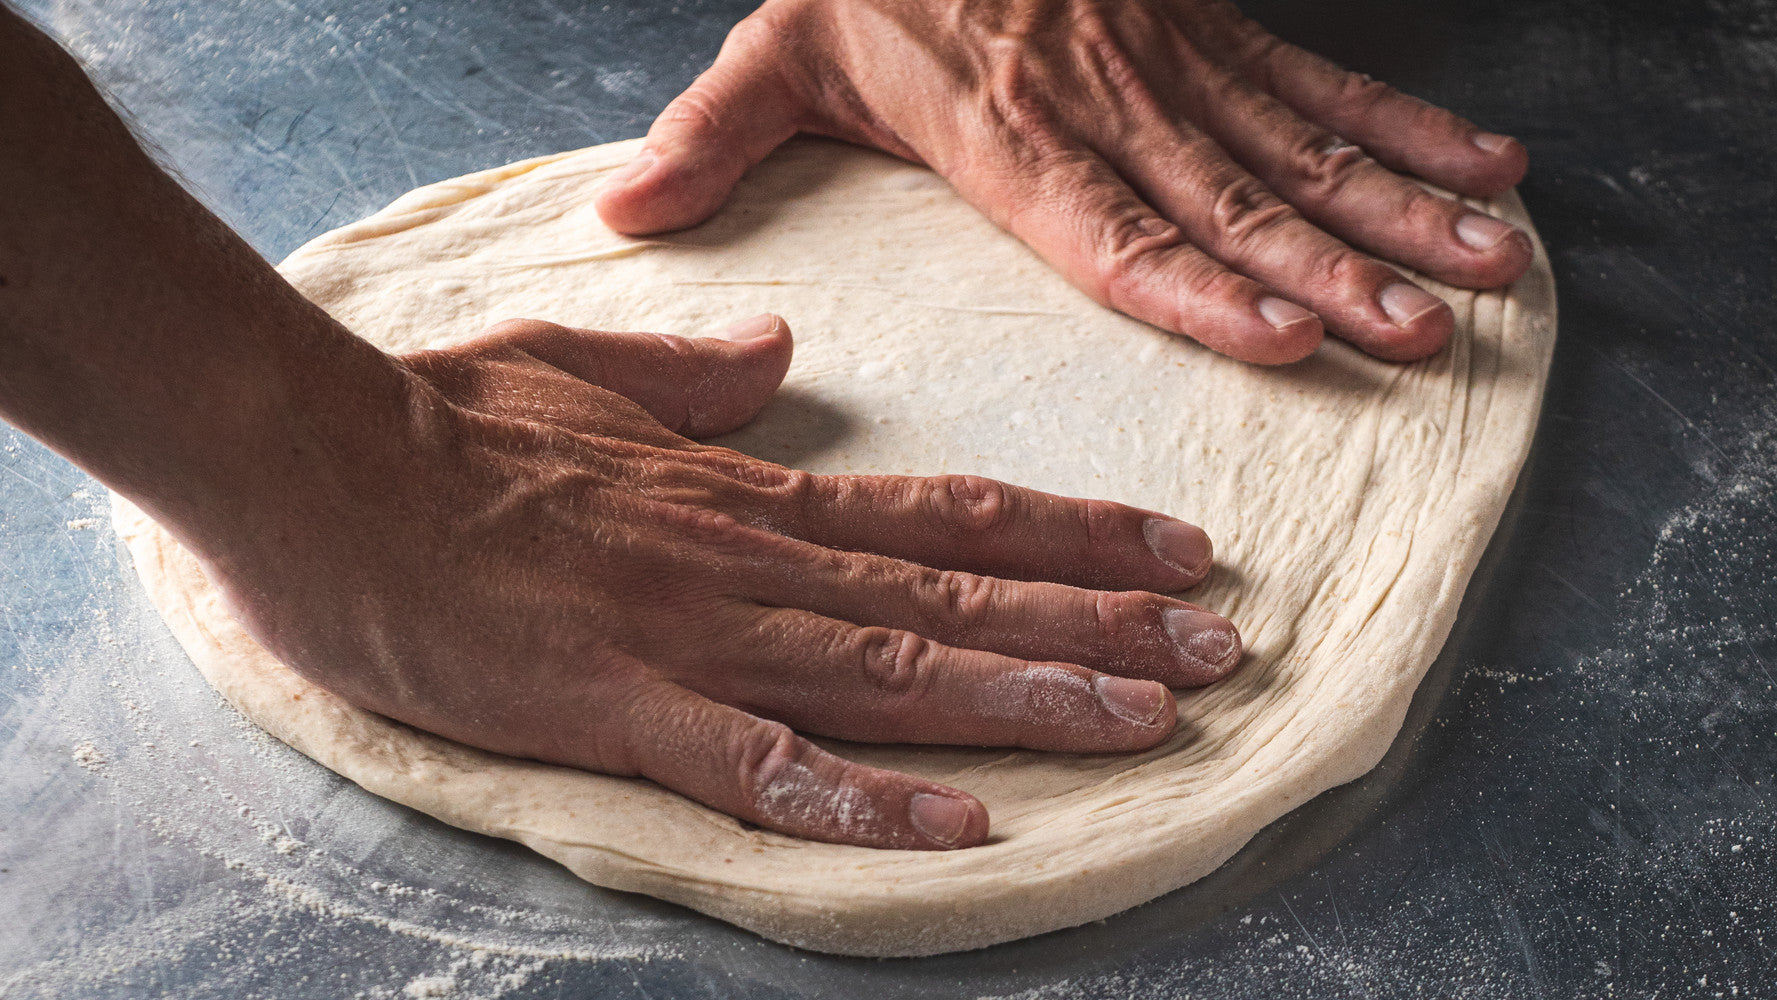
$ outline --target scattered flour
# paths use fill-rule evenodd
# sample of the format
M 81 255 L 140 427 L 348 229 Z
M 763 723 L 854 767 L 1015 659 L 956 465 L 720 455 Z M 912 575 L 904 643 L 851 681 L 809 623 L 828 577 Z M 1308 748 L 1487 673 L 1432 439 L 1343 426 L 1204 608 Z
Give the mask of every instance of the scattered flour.
M 24 998 L 112 995 L 242 1000 L 307 995 L 384 1000 L 490 1000 L 560 984 L 548 981 L 578 965 L 680 957 L 707 930 L 673 912 L 603 896 L 541 858 L 498 849 L 371 798 L 245 721 L 202 681 L 108 551 L 99 551 L 92 576 L 63 657 L 31 672 L 45 687 L 28 711 L 63 733 L 66 758 L 110 784 L 108 795 L 75 797 L 45 832 L 72 841 L 98 828 L 120 860 L 154 855 L 152 867 L 90 860 L 90 871 L 53 863 L 11 872 L 9 885 L 38 900 L 66 898 L 81 916 L 79 935 L 11 957 L 0 975 L 0 996 Z M 298 988 L 288 978 L 295 969 L 341 981 Z
M 411 998 L 445 998 L 458 996 L 456 980 L 454 976 L 433 976 L 429 975 L 416 978 L 408 983 L 402 990 L 402 995 Z
M 100 772 L 108 760 L 106 756 L 91 740 L 78 743 L 72 748 L 72 759 L 80 766 L 85 769 L 96 773 Z

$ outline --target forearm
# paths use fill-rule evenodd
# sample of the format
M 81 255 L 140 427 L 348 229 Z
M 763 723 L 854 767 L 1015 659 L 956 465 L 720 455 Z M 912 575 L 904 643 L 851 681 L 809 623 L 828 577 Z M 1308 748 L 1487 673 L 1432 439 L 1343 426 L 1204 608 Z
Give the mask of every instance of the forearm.
M 238 522 L 257 498 L 278 495 L 312 470 L 317 456 L 367 437 L 344 424 L 379 406 L 398 410 L 404 381 L 396 365 L 307 302 L 240 239 L 151 161 L 68 55 L 15 14 L 0 5 L 0 416 L 27 431 L 187 535 L 204 523 Z

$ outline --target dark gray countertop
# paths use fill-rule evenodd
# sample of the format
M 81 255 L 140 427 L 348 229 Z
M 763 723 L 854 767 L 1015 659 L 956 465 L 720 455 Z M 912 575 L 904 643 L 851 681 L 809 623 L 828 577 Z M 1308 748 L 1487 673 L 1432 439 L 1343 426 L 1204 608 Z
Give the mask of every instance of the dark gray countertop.
M 1766 2 L 1474 2 L 1458 6 L 1360 0 L 1337 4 L 1267 3 L 1250 9 L 1279 32 L 1529 142 L 1534 169 L 1521 190 L 1551 252 L 1560 291 L 1561 333 L 1543 421 L 1514 506 L 1402 739 L 1375 775 L 1304 806 L 1209 881 L 1098 925 L 970 954 L 917 961 L 864 962 L 794 952 L 662 903 L 591 888 L 516 847 L 470 836 L 374 799 L 242 725 L 199 681 L 118 560 L 99 486 L 16 432 L 0 430 L 0 997 L 902 997 L 1774 997 L 1777 957 L 1777 312 L 1777 4 Z M 708 61 L 746 4 L 434 3 L 323 5 L 312 0 L 88 4 L 25 2 L 66 39 L 206 200 L 272 260 L 416 185 L 527 156 L 632 136 Z

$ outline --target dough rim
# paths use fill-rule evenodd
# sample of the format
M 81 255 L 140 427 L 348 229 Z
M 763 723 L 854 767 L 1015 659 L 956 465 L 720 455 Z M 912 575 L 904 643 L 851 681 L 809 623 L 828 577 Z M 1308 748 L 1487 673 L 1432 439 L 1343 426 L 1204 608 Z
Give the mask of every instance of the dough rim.
M 1554 339 L 1554 289 L 1548 260 L 1514 192 L 1494 200 L 1494 211 L 1532 233 L 1537 258 L 1530 272 L 1506 293 L 1502 324 L 1529 344 L 1535 384 L 1520 391 L 1517 428 L 1486 455 L 1491 468 L 1464 468 L 1472 492 L 1459 536 L 1481 538 L 1443 566 L 1402 656 L 1417 663 L 1377 696 L 1341 734 L 1219 803 L 1214 817 L 1166 816 L 1146 846 L 1106 860 L 1098 869 L 1023 870 L 988 885 L 935 864 L 899 864 L 867 893 L 836 894 L 820 883 L 789 887 L 723 868 L 719 859 L 673 860 L 630 840 L 608 822 L 623 807 L 666 808 L 696 836 L 773 852 L 865 851 L 799 842 L 752 829 L 684 800 L 662 807 L 659 789 L 645 781 L 589 774 L 473 750 L 353 707 L 274 663 L 233 623 L 192 559 L 168 534 L 123 500 L 114 498 L 114 521 L 152 600 L 207 680 L 254 722 L 288 744 L 371 791 L 462 828 L 522 842 L 595 884 L 665 898 L 795 946 L 852 955 L 911 956 L 971 949 L 1100 919 L 1195 881 L 1221 865 L 1262 828 L 1319 792 L 1358 777 L 1376 765 L 1398 731 L 1415 687 L 1449 634 L 1464 589 L 1497 523 L 1531 442 Z M 545 167 L 587 157 L 604 171 L 629 160 L 636 140 L 529 160 L 416 189 L 369 218 L 314 240 L 285 263 L 316 259 L 329 250 L 427 224 L 448 211 Z M 587 835 L 569 839 L 535 821 L 536 801 L 566 802 L 569 816 L 587 822 Z M 861 865 L 922 852 L 865 852 Z M 1212 836 L 1181 852 L 1179 843 Z M 1087 879 L 1097 891 L 1079 891 Z

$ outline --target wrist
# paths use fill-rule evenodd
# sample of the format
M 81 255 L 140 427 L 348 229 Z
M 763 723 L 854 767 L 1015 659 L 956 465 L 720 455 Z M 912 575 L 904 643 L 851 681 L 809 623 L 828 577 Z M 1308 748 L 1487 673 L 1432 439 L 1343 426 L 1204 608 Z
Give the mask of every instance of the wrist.
M 429 408 L 423 386 L 398 363 L 311 307 L 322 323 L 297 335 L 281 329 L 250 362 L 220 364 L 210 383 L 191 392 L 192 406 L 166 422 L 166 437 L 131 460 L 117 454 L 94 464 L 93 474 L 141 506 L 206 562 L 225 563 L 286 553 L 313 534 L 315 525 L 326 520 L 342 521 L 380 491 L 375 477 L 386 476 L 412 456 L 419 417 Z
M 367 447 L 362 429 L 401 423 L 412 384 L 401 365 L 350 333 L 291 287 L 251 248 L 153 163 L 66 53 L 15 15 L 0 7 L 0 151 L 0 414 L 154 515 L 198 553 L 209 556 L 274 512 L 314 490 L 338 455 Z

